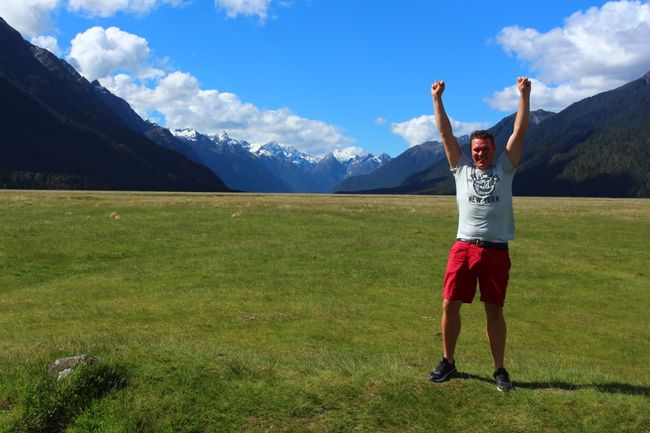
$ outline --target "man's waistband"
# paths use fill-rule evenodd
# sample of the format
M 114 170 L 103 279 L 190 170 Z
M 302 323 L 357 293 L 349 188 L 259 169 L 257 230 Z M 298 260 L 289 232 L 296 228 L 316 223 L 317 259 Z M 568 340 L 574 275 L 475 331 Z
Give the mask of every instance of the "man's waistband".
M 457 241 L 473 244 L 478 246 L 482 248 L 494 248 L 504 250 L 508 250 L 508 243 L 506 242 L 500 243 L 502 242 L 493 242 L 485 241 L 478 239 L 471 239 L 457 238 Z

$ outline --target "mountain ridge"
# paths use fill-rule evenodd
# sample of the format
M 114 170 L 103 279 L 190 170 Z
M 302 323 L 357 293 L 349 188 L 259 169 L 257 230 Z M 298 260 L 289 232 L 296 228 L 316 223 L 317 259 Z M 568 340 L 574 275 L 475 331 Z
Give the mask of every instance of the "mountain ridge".
M 284 145 L 272 141 L 256 148 L 244 140 L 233 139 L 224 131 L 212 136 L 204 134 L 190 128 L 171 131 L 175 137 L 186 143 L 210 169 L 222 176 L 227 184 L 238 190 L 257 192 L 281 192 L 322 193 L 329 192 L 333 186 L 343 178 L 354 173 L 368 173 L 390 160 L 390 156 L 383 154 L 377 157 L 371 154 L 347 156 L 342 153 L 331 152 L 321 157 L 318 157 L 301 152 L 292 146 Z
M 172 130 L 174 136 L 187 144 L 206 166 L 214 172 L 219 174 L 228 186 L 239 191 L 262 192 L 284 192 L 289 188 L 284 182 L 262 165 L 248 149 L 248 143 L 244 144 L 227 136 L 208 136 L 192 129 Z

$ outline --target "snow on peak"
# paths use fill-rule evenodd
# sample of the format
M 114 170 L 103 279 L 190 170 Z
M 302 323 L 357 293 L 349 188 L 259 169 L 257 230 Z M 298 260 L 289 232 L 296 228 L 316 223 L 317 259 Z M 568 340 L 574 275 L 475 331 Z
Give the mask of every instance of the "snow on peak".
M 216 134 L 211 136 L 204 135 L 193 129 L 186 128 L 170 131 L 177 137 L 195 143 L 200 146 L 226 146 L 236 151 L 246 151 L 260 158 L 267 158 L 278 161 L 288 162 L 304 170 L 310 170 L 320 162 L 332 158 L 341 163 L 346 169 L 348 175 L 366 174 L 389 161 L 391 157 L 385 153 L 378 156 L 363 152 L 360 147 L 348 147 L 336 150 L 324 156 L 316 156 L 301 152 L 295 147 L 272 141 L 262 145 L 256 144 L 252 145 L 246 141 L 232 138 L 223 130 Z
M 234 147 L 241 147 L 245 149 L 250 150 L 251 146 L 247 141 L 241 140 L 236 139 L 229 137 L 226 131 L 222 130 L 217 134 L 211 137 L 212 140 L 220 144 L 229 146 Z
M 198 135 L 199 133 L 195 130 L 187 128 L 183 129 L 176 129 L 171 131 L 174 136 L 178 137 L 183 138 L 187 140 L 194 141 L 198 140 Z
M 331 153 L 337 160 L 343 163 L 359 158 L 362 158 L 368 155 L 366 154 L 362 154 L 363 150 L 357 147 L 348 147 L 343 149 L 336 149 Z
M 302 168 L 308 168 L 314 165 L 318 162 L 318 158 L 301 152 L 293 146 L 280 144 L 274 141 L 272 141 L 259 147 L 255 152 L 256 155 L 288 161 Z
M 275 141 L 271 141 L 259 147 L 258 152 L 263 155 L 279 157 L 285 157 L 286 153 L 284 147 Z
M 379 155 L 374 157 L 374 159 L 382 165 L 392 160 L 391 156 L 384 152 Z

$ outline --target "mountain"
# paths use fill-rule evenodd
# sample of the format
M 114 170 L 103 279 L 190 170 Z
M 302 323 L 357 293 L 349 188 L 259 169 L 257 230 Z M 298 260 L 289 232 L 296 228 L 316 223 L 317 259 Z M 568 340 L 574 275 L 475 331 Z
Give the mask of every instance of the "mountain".
M 144 133 L 152 141 L 162 147 L 173 150 L 185 156 L 189 159 L 202 165 L 206 165 L 203 161 L 193 149 L 187 143 L 173 135 L 169 130 L 154 123 L 147 122 L 147 128 Z
M 278 178 L 282 180 L 287 187 L 289 192 L 305 193 L 312 192 L 317 192 L 322 189 L 321 185 L 309 174 L 309 170 L 317 164 L 319 158 L 300 152 L 292 146 L 283 146 L 273 141 L 262 146 L 253 153 L 265 167 Z
M 340 192 L 347 192 L 371 190 L 398 186 L 411 174 L 422 170 L 435 162 L 445 158 L 442 144 L 436 141 L 430 141 L 412 147 L 407 150 L 395 158 L 386 162 L 375 170 L 369 173 L 346 178 L 333 187 L 333 191 Z
M 250 145 L 246 142 L 230 138 L 225 132 L 211 137 L 190 129 L 172 131 L 176 138 L 186 143 L 205 165 L 220 176 L 228 186 L 236 190 L 254 192 L 289 192 L 290 188 L 285 183 L 266 168 L 250 150 Z
M 275 142 L 271 142 L 262 146 L 253 153 L 262 161 L 269 170 L 281 179 L 290 187 L 292 192 L 316 192 L 320 193 L 329 192 L 341 179 L 359 174 L 370 173 L 391 159 L 385 152 L 378 157 L 369 154 L 362 156 L 351 154 L 337 150 L 320 158 L 300 152 L 293 147 L 279 144 Z
M 391 161 L 390 155 L 383 153 L 378 156 L 370 154 L 363 155 L 363 156 L 351 154 L 338 150 L 324 156 L 310 169 L 309 173 L 313 179 L 319 183 L 319 188 L 314 192 L 331 192 L 343 180 L 352 176 L 362 175 L 371 173 Z
M 304 170 L 309 170 L 318 162 L 318 158 L 299 151 L 294 146 L 281 145 L 278 143 L 273 141 L 268 143 L 267 143 L 257 149 L 254 154 L 260 157 L 266 157 L 289 162 Z
M 348 160 L 348 166 L 346 174 L 346 177 L 360 176 L 370 174 L 380 167 L 390 162 L 392 158 L 387 153 L 383 153 L 375 157 L 374 155 L 368 154 L 364 156 L 360 156 L 356 155 Z
M 310 176 L 318 181 L 319 187 L 316 192 L 328 192 L 339 182 L 346 176 L 347 170 L 347 166 L 345 162 L 338 159 L 333 153 L 329 153 L 318 162 L 309 172 Z
M 119 116 L 92 84 L 78 74 L 69 64 L 50 53 L 25 41 L 21 35 L 0 18 L 0 93 L 3 98 L 0 108 L 0 188 L 64 188 L 87 189 L 200 191 L 224 191 L 229 190 L 219 177 L 206 168 L 171 150 L 163 148 L 136 130 L 129 120 Z
M 329 192 L 332 186 L 351 173 L 368 173 L 391 159 L 386 153 L 376 157 L 370 154 L 363 156 L 348 155 L 341 152 L 332 153 L 322 158 L 316 157 L 299 151 L 294 147 L 271 142 L 254 149 L 247 141 L 230 138 L 223 130 L 219 135 L 209 136 L 190 129 L 172 131 L 175 138 L 190 148 L 200 161 L 220 176 L 231 187 L 241 191 L 258 192 L 282 192 L 315 193 Z
M 513 188 L 513 193 L 521 195 L 614 197 L 650 197 L 650 156 L 647 151 L 650 144 L 650 71 L 645 76 L 613 90 L 599 94 L 575 103 L 546 121 L 528 137 L 521 164 Z

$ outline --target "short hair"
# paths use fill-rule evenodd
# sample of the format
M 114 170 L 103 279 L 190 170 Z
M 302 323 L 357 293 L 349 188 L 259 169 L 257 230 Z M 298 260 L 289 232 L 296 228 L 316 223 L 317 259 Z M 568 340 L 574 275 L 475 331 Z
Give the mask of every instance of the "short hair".
M 491 133 L 486 130 L 475 130 L 470 136 L 470 143 L 471 143 L 473 139 L 481 139 L 490 140 L 492 146 L 495 146 L 495 142 L 494 137 Z

